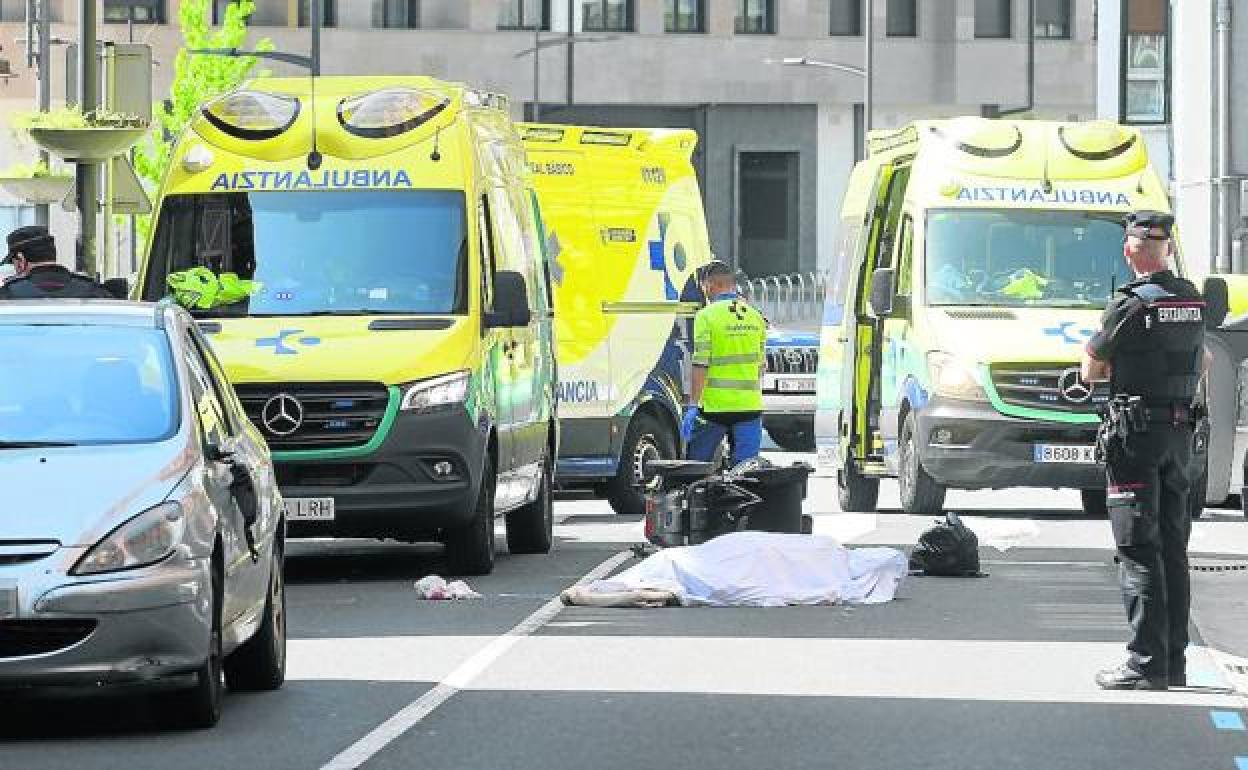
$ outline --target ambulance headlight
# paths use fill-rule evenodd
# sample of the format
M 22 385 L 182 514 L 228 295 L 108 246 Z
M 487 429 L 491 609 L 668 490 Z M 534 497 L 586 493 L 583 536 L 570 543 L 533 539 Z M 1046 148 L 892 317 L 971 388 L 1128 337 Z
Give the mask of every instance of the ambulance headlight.
M 269 139 L 280 135 L 293 125 L 300 112 L 300 99 L 291 96 L 255 91 L 239 91 L 224 96 L 208 104 L 203 110 L 204 117 L 214 126 L 225 133 L 237 138 L 254 140 Z
M 448 107 L 449 99 L 443 95 L 410 88 L 389 88 L 342 100 L 337 110 L 340 123 L 349 133 L 366 138 L 384 138 L 397 136 L 428 122 Z
M 987 400 L 986 394 L 971 368 L 951 355 L 941 351 L 933 351 L 928 354 L 928 364 L 930 379 L 934 392 L 939 395 L 955 399 L 981 401 Z
M 470 371 L 460 371 L 454 373 L 414 383 L 408 386 L 403 394 L 400 409 L 404 411 L 425 411 L 463 403 L 467 397 L 471 375 Z

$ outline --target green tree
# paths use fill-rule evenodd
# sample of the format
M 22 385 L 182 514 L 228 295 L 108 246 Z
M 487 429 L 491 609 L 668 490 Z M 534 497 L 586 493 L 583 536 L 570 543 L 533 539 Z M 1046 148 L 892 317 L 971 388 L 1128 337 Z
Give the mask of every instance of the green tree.
M 206 102 L 239 86 L 252 72 L 256 64 L 256 57 L 234 57 L 190 54 L 193 49 L 245 49 L 249 31 L 246 22 L 255 9 L 254 0 L 234 0 L 226 6 L 224 19 L 219 27 L 212 26 L 212 0 L 182 0 L 178 19 L 184 40 L 175 60 L 175 72 L 168 100 L 154 104 L 153 132 L 136 150 L 135 168 L 150 193 L 158 188 L 169 166 L 174 141 L 182 134 L 200 106 Z M 138 225 L 141 238 L 145 241 L 151 225 L 149 217 L 141 217 Z M 255 49 L 262 51 L 273 50 L 273 43 L 267 37 L 256 44 Z

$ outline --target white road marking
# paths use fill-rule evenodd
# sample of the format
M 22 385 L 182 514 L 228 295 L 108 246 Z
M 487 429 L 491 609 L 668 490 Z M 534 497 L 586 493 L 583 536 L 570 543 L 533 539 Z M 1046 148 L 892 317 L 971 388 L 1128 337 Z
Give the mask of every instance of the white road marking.
M 564 606 L 556 596 L 504 634 L 496 638 L 458 666 L 430 690 L 325 764 L 321 770 L 352 770 L 362 765 L 425 718 L 461 690 L 465 689 L 484 673 L 489 667 L 523 638 L 530 635 L 556 616 Z M 609 575 L 632 556 L 631 552 L 625 551 L 616 554 L 600 564 L 579 580 L 575 585 L 584 585 Z

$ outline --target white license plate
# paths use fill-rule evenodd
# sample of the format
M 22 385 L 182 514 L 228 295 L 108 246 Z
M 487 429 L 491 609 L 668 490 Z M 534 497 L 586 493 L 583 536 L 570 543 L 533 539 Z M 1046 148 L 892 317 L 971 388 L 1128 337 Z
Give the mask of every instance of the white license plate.
M 1040 463 L 1095 464 L 1096 460 L 1095 446 L 1085 445 L 1063 445 L 1035 444 L 1034 449 L 1034 462 Z
M 813 377 L 804 377 L 800 378 L 786 377 L 779 377 L 777 380 L 777 390 L 780 392 L 815 392 L 815 381 Z
M 288 521 L 333 521 L 335 517 L 335 502 L 333 498 L 284 498 L 284 505 L 285 516 Z
M 15 581 L 0 581 L 0 619 L 5 619 L 16 618 L 18 609 L 17 602 L 17 586 Z

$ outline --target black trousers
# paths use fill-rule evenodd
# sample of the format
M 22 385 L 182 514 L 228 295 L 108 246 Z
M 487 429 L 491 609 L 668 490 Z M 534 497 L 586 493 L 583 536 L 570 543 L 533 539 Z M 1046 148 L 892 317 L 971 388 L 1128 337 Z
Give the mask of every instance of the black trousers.
M 1192 526 L 1187 504 L 1192 446 L 1191 427 L 1153 424 L 1146 433 L 1132 435 L 1107 463 L 1109 512 L 1119 558 L 1119 578 L 1132 637 L 1128 647 L 1130 668 L 1149 677 L 1160 677 L 1184 673 L 1186 647 L 1189 641 L 1190 583 L 1187 550 Z

